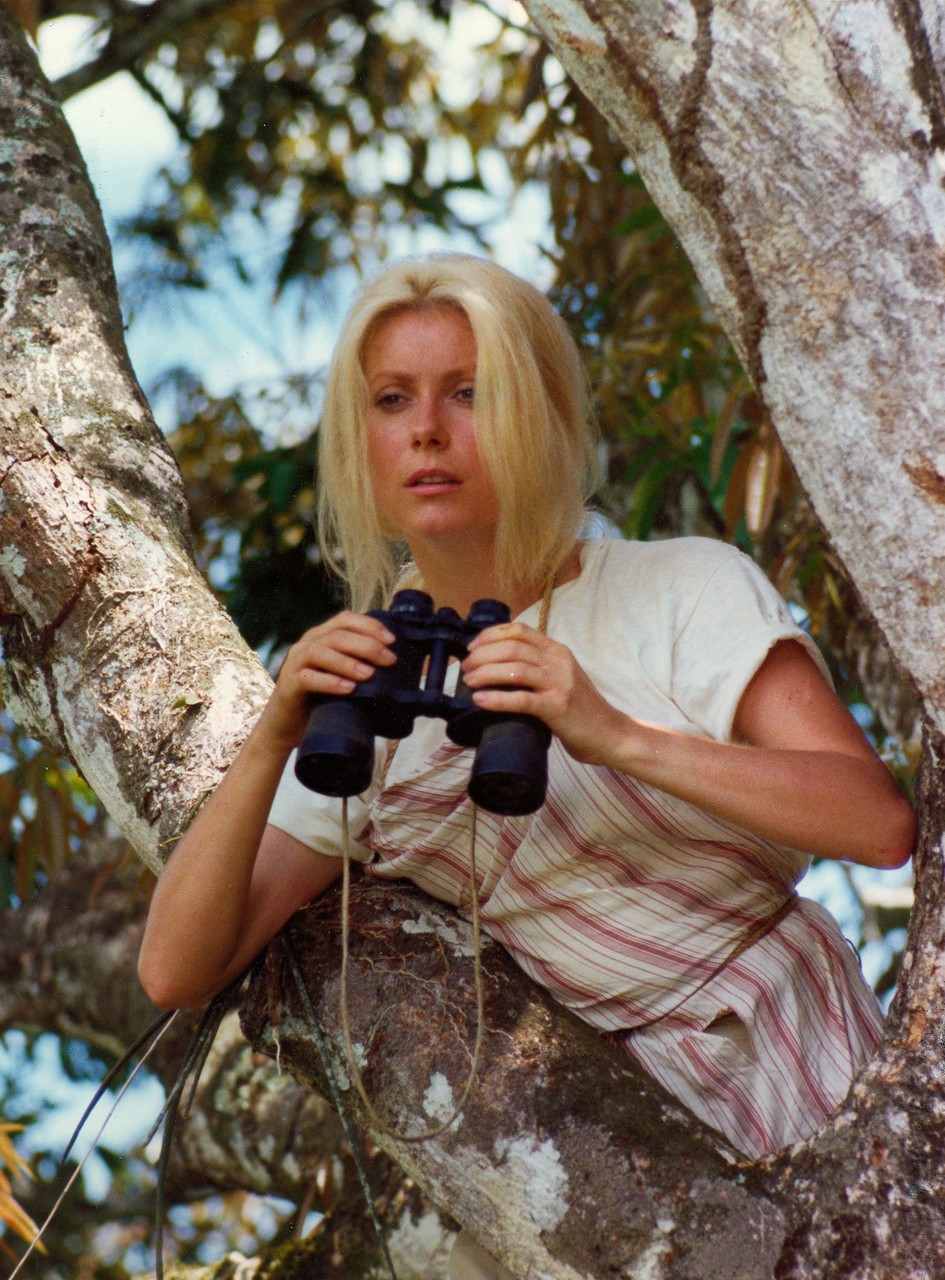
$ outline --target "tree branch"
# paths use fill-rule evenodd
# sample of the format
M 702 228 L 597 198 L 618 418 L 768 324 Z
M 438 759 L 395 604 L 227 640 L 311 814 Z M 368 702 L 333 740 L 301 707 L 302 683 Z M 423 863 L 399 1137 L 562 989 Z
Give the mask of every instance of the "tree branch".
M 91 858 L 87 852 L 76 856 L 29 904 L 0 912 L 0 1032 L 11 1027 L 80 1038 L 117 1059 L 159 1012 L 145 997 L 136 976 L 136 963 L 148 900 L 133 863 L 108 868 L 104 858 Z M 208 1060 L 190 1115 L 177 1129 L 169 1185 L 172 1197 L 192 1188 L 243 1189 L 295 1198 L 302 1196 L 321 1160 L 340 1149 L 341 1131 L 337 1118 L 328 1104 L 252 1053 L 233 1019 L 225 1022 Z M 166 1090 L 173 1083 L 197 1023 L 194 1015 L 168 1034 L 150 1064 Z
M 0 295 L 5 341 L 0 383 L 0 619 L 4 645 L 3 674 L 7 706 L 22 727 L 74 760 L 141 856 L 156 870 L 204 796 L 216 786 L 272 687 L 268 677 L 211 594 L 192 561 L 184 490 L 177 466 L 152 417 L 128 364 L 104 227 L 73 139 L 9 10 L 0 6 L 0 50 L 5 66 L 0 88 L 8 198 L 0 202 Z
M 499 945 L 489 943 L 484 952 L 487 1033 L 478 1081 L 457 1125 L 440 1137 L 414 1145 L 374 1126 L 351 1088 L 349 1109 L 374 1140 L 413 1176 L 434 1202 L 453 1214 L 518 1275 L 541 1274 L 555 1280 L 589 1280 L 617 1276 L 694 1280 L 723 1275 L 729 1280 L 921 1280 L 928 1260 L 945 1250 L 939 1151 L 945 1138 L 945 1111 L 941 1099 L 942 1064 L 917 1063 L 909 1043 L 891 1043 L 864 1074 L 832 1121 L 811 1141 L 763 1162 L 742 1160 L 634 1066 L 630 1059 L 528 982 Z M 393 1130 L 419 1132 L 443 1115 L 466 1075 L 475 1029 L 470 932 L 452 911 L 412 890 L 361 882 L 353 886 L 349 1000 L 353 1040 L 368 1090 Z M 329 1038 L 332 1071 L 346 1078 L 339 1005 L 339 894 L 333 891 L 294 918 L 253 973 L 241 1016 L 249 1040 L 280 1059 L 302 1082 L 324 1089 L 324 1068 L 291 976 L 288 954 L 298 958 L 321 1031 Z M 915 1185 L 915 1153 L 926 1153 L 921 1194 L 897 1195 L 893 1188 Z M 282 1006 L 273 1008 L 271 965 L 282 965 Z
M 353 1090 L 347 1090 L 353 1115 L 442 1208 L 452 1213 L 518 1275 L 537 1273 L 561 1279 L 641 1274 L 646 1259 L 668 1252 L 697 1256 L 704 1248 L 705 1214 L 712 1216 L 730 1280 L 758 1274 L 758 1226 L 765 1240 L 767 1265 L 773 1266 L 787 1220 L 725 1143 L 693 1119 L 622 1053 L 528 982 L 498 944 L 487 943 L 484 952 L 487 1032 L 477 1085 L 464 1108 L 461 1122 L 439 1138 L 413 1145 L 373 1126 Z M 468 1070 L 475 1027 L 470 931 L 452 912 L 412 891 L 361 883 L 352 890 L 353 959 L 349 994 L 353 1038 L 369 1091 L 395 1131 L 421 1132 L 448 1115 Z M 278 1044 L 283 1063 L 305 1082 L 324 1090 L 324 1074 L 287 961 L 287 947 L 300 963 L 315 1011 L 331 1043 L 333 1069 L 342 1080 L 347 1076 L 339 1022 L 338 895 L 334 892 L 296 916 L 272 947 L 281 964 L 282 1007 L 273 1012 L 265 965 L 256 970 L 241 1016 L 251 1042 L 273 1054 Z M 694 1268 L 674 1275 L 710 1274 Z
M 111 14 L 108 40 L 100 52 L 87 62 L 53 82 L 53 89 L 62 102 L 118 72 L 138 68 L 165 43 L 178 43 L 191 25 L 202 22 L 233 6 L 234 0 L 153 0 L 148 6 L 131 6 Z

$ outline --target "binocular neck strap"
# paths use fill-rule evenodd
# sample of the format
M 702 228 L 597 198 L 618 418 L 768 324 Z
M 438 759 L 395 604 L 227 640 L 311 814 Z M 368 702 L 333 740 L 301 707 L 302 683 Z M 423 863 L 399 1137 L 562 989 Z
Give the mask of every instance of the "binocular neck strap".
M 555 587 L 558 570 L 549 575 L 543 593 L 540 609 L 538 625 L 538 630 L 542 635 L 547 633 L 552 598 Z
M 377 1112 L 365 1090 L 352 1041 L 347 996 L 349 957 L 350 871 L 351 857 L 347 805 L 347 799 L 342 800 L 343 867 L 342 886 L 342 952 L 340 994 L 342 1032 L 350 1075 L 367 1113 L 378 1130 L 402 1142 L 422 1142 L 437 1136 L 449 1128 L 458 1118 L 474 1084 L 484 1036 L 484 994 L 481 955 L 482 942 L 479 915 L 479 892 L 476 862 L 476 805 L 472 806 L 473 817 L 470 834 L 471 923 L 473 936 L 474 970 L 477 1021 L 475 1042 L 467 1080 L 451 1116 L 446 1121 L 423 1133 L 408 1134 L 394 1130 Z M 547 633 L 552 597 L 558 573 L 557 569 L 547 579 L 541 601 L 538 629 L 543 635 Z M 384 769 L 385 776 L 393 751 L 389 749 Z M 397 743 L 392 740 L 388 748 L 395 748 Z

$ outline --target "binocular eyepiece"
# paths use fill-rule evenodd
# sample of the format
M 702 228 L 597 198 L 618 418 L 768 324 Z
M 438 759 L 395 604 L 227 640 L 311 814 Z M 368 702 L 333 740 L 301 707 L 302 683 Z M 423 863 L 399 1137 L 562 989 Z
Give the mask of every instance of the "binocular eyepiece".
M 448 738 L 458 745 L 477 748 L 467 788 L 475 804 L 500 815 L 524 815 L 538 810 L 544 801 L 547 784 L 547 754 L 551 733 L 545 724 L 534 716 L 486 712 L 477 707 L 461 675 L 454 696 L 443 693 L 449 658 L 464 658 L 470 640 L 487 627 L 509 621 L 510 611 L 505 604 L 488 598 L 474 602 L 465 621 L 451 607 L 433 611 L 431 597 L 422 591 L 404 590 L 395 594 L 389 610 L 371 611 L 396 637 L 392 647 L 397 661 L 390 667 L 376 668 L 373 675 L 345 696 L 317 695 L 297 756 L 295 774 L 307 788 L 329 796 L 352 796 L 367 790 L 373 774 L 375 737 L 400 739 L 410 735 L 417 715 L 444 718 Z

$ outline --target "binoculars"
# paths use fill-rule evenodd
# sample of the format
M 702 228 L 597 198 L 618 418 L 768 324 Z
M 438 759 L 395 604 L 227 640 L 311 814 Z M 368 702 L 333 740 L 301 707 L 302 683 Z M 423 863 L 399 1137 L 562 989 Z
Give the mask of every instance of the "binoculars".
M 295 770 L 298 780 L 311 790 L 330 796 L 352 796 L 367 790 L 373 774 L 375 737 L 398 739 L 410 736 L 417 715 L 444 718 L 448 738 L 459 746 L 476 748 L 467 791 L 476 804 L 499 815 L 524 815 L 538 810 L 544 801 L 547 784 L 547 755 L 551 734 L 545 723 L 532 716 L 484 711 L 476 706 L 461 675 L 454 696 L 442 691 L 450 658 L 464 658 L 470 641 L 484 629 L 511 619 L 507 605 L 489 598 L 474 602 L 465 621 L 450 607 L 433 612 L 431 596 L 416 590 L 397 591 L 388 610 L 374 610 L 368 615 L 377 618 L 397 637 L 392 647 L 397 662 L 379 669 L 347 696 L 316 695 L 308 724 L 298 749 Z

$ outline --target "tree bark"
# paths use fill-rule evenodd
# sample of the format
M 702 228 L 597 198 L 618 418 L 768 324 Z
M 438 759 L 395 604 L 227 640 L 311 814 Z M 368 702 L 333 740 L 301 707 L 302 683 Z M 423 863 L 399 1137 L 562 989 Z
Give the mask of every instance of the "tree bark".
M 189 553 L 189 528 L 180 474 L 128 365 L 107 238 L 85 169 L 60 110 L 6 6 L 0 7 L 0 134 L 4 141 L 0 203 L 0 303 L 4 340 L 0 387 L 0 625 L 3 637 L 3 684 L 7 707 L 21 726 L 75 761 L 109 812 L 148 865 L 156 871 L 202 798 L 215 788 L 270 688 L 269 679 L 199 575 Z
M 776 9 L 755 0 L 544 2 L 529 7 L 586 91 L 607 111 L 681 238 L 771 412 L 822 521 L 924 702 L 929 724 L 921 791 L 923 821 L 918 896 L 904 976 L 882 1048 L 832 1122 L 809 1143 L 756 1166 L 740 1161 L 594 1033 L 555 1006 L 489 945 L 486 1054 L 460 1130 L 416 1146 L 367 1130 L 521 1275 L 798 1278 L 924 1278 L 945 1253 L 942 1201 L 942 814 L 945 705 L 942 498 L 943 257 L 941 7 L 910 0 L 863 0 L 855 9 L 818 0 L 787 0 Z M 5 339 L 0 400 L 0 604 L 8 703 L 21 723 L 74 759 L 145 860 L 155 868 L 235 754 L 269 685 L 191 565 L 179 478 L 127 365 L 101 221 L 66 128 L 6 10 L 0 5 L 0 129 L 4 135 L 0 277 Z M 454 916 L 389 891 L 357 898 L 351 1021 L 367 1058 L 366 1079 L 382 1110 L 402 1126 L 424 1125 L 469 1063 L 469 946 Z M 288 930 L 338 1062 L 337 961 L 330 924 L 312 908 Z M 257 973 L 244 1016 L 253 1039 L 266 1044 L 275 1019 L 284 1057 L 306 1082 L 319 1074 L 287 980 L 281 1014 Z M 442 1025 L 442 1067 L 418 1056 Z M 871 77 L 873 39 L 882 74 Z
M 926 1280 L 945 1251 L 940 1154 L 945 1137 L 942 1063 L 920 1047 L 923 1028 L 907 1027 L 890 1038 L 832 1120 L 813 1140 L 768 1160 L 751 1163 L 693 1118 L 620 1051 L 525 980 L 500 946 L 485 943 L 486 1035 L 477 1082 L 457 1124 L 440 1137 L 410 1145 L 371 1121 L 353 1088 L 341 1044 L 338 894 L 333 892 L 295 917 L 271 947 L 282 963 L 282 1004 L 274 1009 L 265 964 L 255 969 L 241 1015 L 248 1036 L 303 1080 L 325 1091 L 327 1075 L 290 970 L 290 954 L 300 963 L 312 1008 L 330 1047 L 330 1063 L 352 1113 L 431 1196 L 490 1248 L 518 1276 L 542 1275 L 555 1280 L 593 1280 L 611 1276 L 702 1280 Z M 466 1078 L 475 1029 L 470 931 L 451 911 L 411 890 L 361 883 L 352 893 L 352 945 L 348 997 L 352 1038 L 365 1083 L 390 1130 L 418 1133 L 446 1117 Z
M 858 590 L 939 731 L 945 730 L 945 684 L 940 657 L 945 641 L 945 383 L 945 197 L 942 187 L 945 123 L 943 10 L 934 0 L 863 0 L 854 6 L 815 0 L 633 0 L 526 0 L 525 7 L 576 82 L 611 123 L 696 268 L 700 281 L 762 397 L 803 485 Z
M 265 965 L 257 966 L 241 1014 L 250 1041 L 280 1055 L 284 1064 L 316 1088 L 326 1089 L 326 1076 L 287 957 L 297 957 L 316 1016 L 332 1047 L 330 1066 L 353 1112 L 395 1159 L 518 1275 L 542 1275 L 561 1280 L 619 1275 L 670 1274 L 657 1269 L 669 1253 L 689 1260 L 674 1276 L 720 1275 L 705 1266 L 705 1227 L 710 1220 L 730 1280 L 758 1275 L 759 1235 L 765 1239 L 764 1257 L 773 1264 L 784 1225 L 780 1209 L 756 1191 L 752 1177 L 728 1146 L 693 1119 L 622 1052 L 527 981 L 501 947 L 486 939 L 484 951 L 486 1033 L 476 1086 L 463 1108 L 460 1121 L 438 1139 L 405 1142 L 398 1133 L 419 1134 L 448 1118 L 467 1078 L 476 1027 L 471 931 L 454 913 L 413 890 L 360 883 L 352 894 L 351 1035 L 366 1086 L 394 1134 L 370 1122 L 350 1082 L 350 1067 L 340 1051 L 339 892 L 332 892 L 296 916 L 271 948 L 282 962 L 282 1007 L 272 1010 Z

